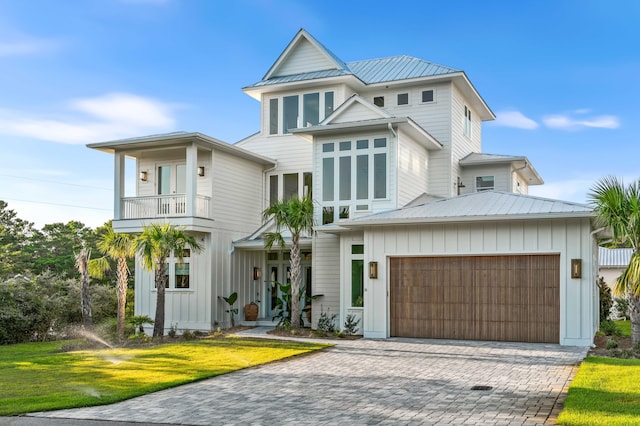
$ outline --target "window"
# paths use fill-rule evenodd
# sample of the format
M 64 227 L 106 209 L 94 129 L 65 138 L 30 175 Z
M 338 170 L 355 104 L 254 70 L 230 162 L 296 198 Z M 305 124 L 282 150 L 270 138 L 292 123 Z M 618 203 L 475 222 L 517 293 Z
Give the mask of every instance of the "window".
M 303 94 L 303 126 L 306 127 L 316 125 L 319 123 L 319 115 L 320 117 L 319 104 L 320 102 L 319 93 L 314 93 Z
M 471 128 L 472 130 L 471 123 L 471 111 L 466 105 L 464 108 L 465 117 L 464 120 L 464 133 L 467 137 L 471 138 Z
M 278 98 L 274 99 L 270 99 L 269 104 L 269 135 L 273 135 L 278 133 Z
M 182 258 L 181 260 L 172 253 L 169 257 L 166 262 L 165 277 L 166 281 L 165 288 L 174 289 L 190 289 L 190 256 L 191 252 L 189 249 L 185 249 L 182 254 Z
M 379 107 L 384 107 L 384 96 L 378 96 L 373 98 L 374 105 L 378 106 Z
M 332 207 L 323 211 L 323 223 L 330 223 L 336 220 L 352 218 L 352 212 L 369 210 L 369 200 L 374 199 L 386 199 L 388 195 L 387 173 L 388 169 L 387 138 L 376 138 L 326 143 L 322 144 L 322 173 L 321 186 L 322 198 L 321 203 L 322 207 Z M 331 219 L 326 216 L 331 213 L 336 215 Z
M 334 207 L 328 206 L 327 207 L 323 207 L 322 212 L 322 223 L 323 225 L 333 223 L 334 221 Z
M 303 175 L 303 196 L 308 196 L 312 199 L 312 173 L 308 172 L 304 172 Z
M 175 270 L 174 279 L 176 288 L 189 288 L 189 283 L 190 267 L 189 269 L 190 264 L 185 262 L 180 263 L 175 263 Z
M 283 133 L 289 133 L 289 129 L 298 128 L 298 112 L 299 104 L 297 95 L 294 96 L 287 96 L 283 97 Z
M 422 91 L 422 103 L 427 103 L 434 102 L 434 90 L 426 90 Z
M 325 100 L 324 115 L 325 119 L 327 117 L 333 112 L 334 108 L 334 94 L 331 90 L 330 92 L 325 92 Z
M 409 94 L 407 93 L 402 93 L 397 95 L 397 105 L 408 105 L 409 103 Z
M 293 197 L 298 197 L 298 173 L 294 173 L 292 174 L 284 174 L 283 177 L 284 182 L 283 183 L 283 197 L 284 201 L 287 201 Z
M 278 200 L 278 175 L 271 175 L 269 178 L 269 183 L 270 205 L 274 205 Z
M 480 176 L 476 177 L 476 190 L 477 192 L 489 190 L 493 190 L 494 188 L 494 176 Z
M 364 307 L 364 245 L 352 245 L 351 276 L 351 307 Z

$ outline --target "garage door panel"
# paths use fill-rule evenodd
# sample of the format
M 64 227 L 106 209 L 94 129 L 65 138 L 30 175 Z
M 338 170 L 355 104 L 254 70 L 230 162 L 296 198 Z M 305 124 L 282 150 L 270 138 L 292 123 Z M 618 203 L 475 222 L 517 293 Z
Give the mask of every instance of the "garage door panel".
M 514 255 L 509 256 L 414 257 L 390 259 L 391 335 L 414 337 L 544 342 L 558 343 L 559 339 L 559 255 Z M 407 310 L 411 315 L 401 314 Z

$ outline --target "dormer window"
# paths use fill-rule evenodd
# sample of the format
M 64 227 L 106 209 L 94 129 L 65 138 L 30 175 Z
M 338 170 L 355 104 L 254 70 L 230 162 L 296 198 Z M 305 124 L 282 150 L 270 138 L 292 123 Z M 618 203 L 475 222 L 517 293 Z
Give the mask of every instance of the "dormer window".
M 384 96 L 376 96 L 378 97 L 374 97 L 373 100 L 374 105 L 378 106 L 379 107 L 384 107 Z
M 290 129 L 305 127 L 314 126 L 333 112 L 334 106 L 334 91 L 329 91 L 325 92 L 315 92 L 272 98 L 268 100 L 268 135 L 288 134 Z

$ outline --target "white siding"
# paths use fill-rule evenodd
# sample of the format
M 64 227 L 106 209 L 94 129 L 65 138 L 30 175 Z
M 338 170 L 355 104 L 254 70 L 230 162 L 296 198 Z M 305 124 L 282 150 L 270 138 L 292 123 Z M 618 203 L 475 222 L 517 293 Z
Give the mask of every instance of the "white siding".
M 340 314 L 340 240 L 338 236 L 324 233 L 316 233 L 313 243 L 313 249 L 312 272 L 313 276 L 312 287 L 312 295 L 324 295 L 312 301 L 312 328 L 316 328 L 321 312 L 326 312 Z M 341 325 L 338 318 L 337 326 Z
M 232 290 L 238 292 L 238 300 L 236 305 L 239 309 L 238 320 L 244 320 L 244 306 L 249 303 L 253 302 L 259 305 L 259 317 L 263 317 L 264 307 L 267 301 L 266 296 L 262 294 L 263 284 L 265 279 L 266 271 L 264 267 L 264 251 L 259 251 L 237 250 L 237 248 L 231 256 L 232 268 Z M 258 266 L 262 275 L 259 280 L 253 280 L 253 268 Z
M 518 173 L 516 168 L 512 168 L 512 192 L 527 195 L 529 186 L 527 180 Z
M 464 98 L 460 90 L 454 85 L 452 85 L 451 124 L 451 143 L 452 148 L 450 162 L 451 160 L 451 169 L 450 182 L 455 182 L 458 176 L 461 176 L 461 169 L 458 161 L 473 152 L 481 152 L 481 122 L 478 114 Z M 465 106 L 471 110 L 472 116 L 472 123 L 471 138 L 465 135 L 465 119 L 464 112 Z M 457 192 L 450 195 L 456 195 Z
M 514 185 L 511 179 L 511 166 L 508 164 L 501 164 L 497 165 L 490 165 L 468 166 L 461 169 L 461 180 L 465 187 L 460 189 L 460 194 L 465 194 L 475 192 L 477 191 L 476 184 L 476 178 L 483 176 L 494 176 L 494 189 L 498 191 L 511 192 L 515 192 L 513 189 Z
M 427 179 L 428 167 L 428 151 L 422 146 L 413 140 L 407 135 L 399 131 L 398 152 L 398 207 L 403 206 L 414 199 L 418 196 L 428 191 L 428 183 Z
M 365 337 L 389 337 L 388 312 L 388 256 L 450 255 L 488 255 L 554 253 L 560 254 L 560 344 L 587 346 L 591 344 L 595 328 L 594 292 L 595 276 L 592 272 L 594 239 L 590 235 L 591 227 L 588 219 L 513 221 L 498 223 L 401 226 L 365 229 L 365 263 L 377 260 L 379 267 L 379 280 L 371 280 L 365 277 L 366 306 L 364 318 Z M 570 261 L 575 258 L 583 260 L 583 277 L 579 279 L 570 279 Z
M 335 64 L 308 41 L 302 38 L 281 64 L 273 75 L 273 77 L 278 76 L 283 76 L 296 74 L 337 68 Z
M 341 111 L 339 116 L 332 120 L 331 124 L 343 123 L 350 122 L 366 120 L 377 119 L 382 117 L 382 115 L 374 111 L 358 102 L 353 102 L 345 111 Z

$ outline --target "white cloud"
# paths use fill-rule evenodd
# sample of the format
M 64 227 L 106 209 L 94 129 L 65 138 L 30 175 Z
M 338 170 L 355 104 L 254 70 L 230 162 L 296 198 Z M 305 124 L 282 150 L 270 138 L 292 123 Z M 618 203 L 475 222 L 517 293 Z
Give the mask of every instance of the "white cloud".
M 580 179 L 571 179 L 563 181 L 547 182 L 543 185 L 529 187 L 529 194 L 535 196 L 566 201 L 581 203 L 587 203 L 587 193 L 589 192 L 595 181 L 594 179 L 578 178 Z
M 496 120 L 492 123 L 497 126 L 512 127 L 522 129 L 531 130 L 535 129 L 539 126 L 537 122 L 527 117 L 518 111 L 503 111 L 496 114 Z
M 547 127 L 556 129 L 569 130 L 577 130 L 585 128 L 598 128 L 615 129 L 620 127 L 620 121 L 618 117 L 611 115 L 596 116 L 580 118 L 581 119 L 575 118 L 570 115 L 557 114 L 543 117 L 542 121 Z M 577 115 L 585 115 L 589 110 L 577 110 L 573 113 Z
M 175 120 L 171 113 L 175 106 L 149 98 L 123 93 L 112 93 L 100 97 L 72 100 L 69 104 L 69 110 L 81 112 L 82 117 L 75 117 L 64 119 L 56 119 L 41 117 L 30 117 L 26 114 L 15 111 L 0 110 L 0 132 L 13 135 L 24 136 L 42 140 L 73 144 L 83 144 L 92 142 L 138 136 L 147 133 L 170 131 L 174 129 Z

